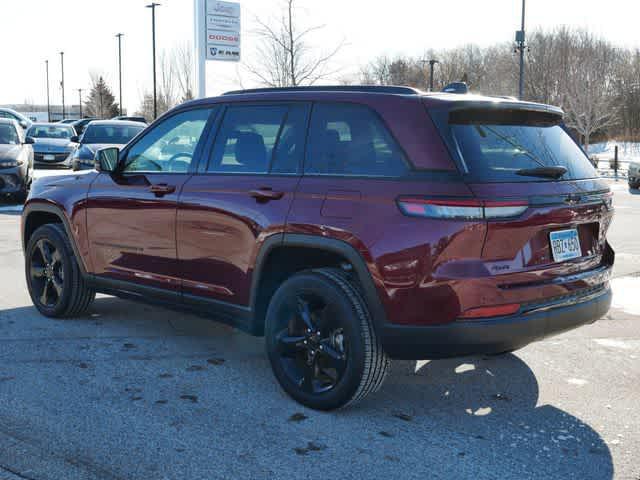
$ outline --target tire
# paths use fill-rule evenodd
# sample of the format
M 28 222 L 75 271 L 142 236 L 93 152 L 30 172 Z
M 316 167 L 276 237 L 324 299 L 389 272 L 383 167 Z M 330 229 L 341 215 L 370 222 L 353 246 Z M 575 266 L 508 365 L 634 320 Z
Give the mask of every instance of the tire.
M 25 272 L 29 293 L 34 304 L 40 313 L 48 317 L 58 318 L 78 316 L 84 313 L 95 298 L 95 291 L 87 286 L 79 267 L 69 240 L 61 224 L 47 224 L 38 228 L 32 235 L 26 247 L 25 260 Z
M 267 354 L 276 378 L 284 390 L 296 401 L 310 408 L 321 410 L 331 410 L 354 404 L 380 388 L 389 369 L 390 362 L 375 331 L 367 306 L 357 287 L 348 274 L 338 269 L 324 268 L 300 272 L 287 279 L 275 292 L 267 310 L 265 329 Z

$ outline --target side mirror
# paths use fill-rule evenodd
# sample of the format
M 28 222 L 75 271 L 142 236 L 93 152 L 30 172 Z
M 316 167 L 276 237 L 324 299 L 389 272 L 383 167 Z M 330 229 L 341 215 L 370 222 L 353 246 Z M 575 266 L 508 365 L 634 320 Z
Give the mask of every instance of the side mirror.
M 97 151 L 94 158 L 95 162 L 95 169 L 99 172 L 103 172 L 110 173 L 115 171 L 118 163 L 119 153 L 119 148 L 115 147 L 107 147 L 109 148 L 104 148 Z
M 32 145 L 35 144 L 35 139 L 33 137 L 27 136 L 24 141 L 24 144 L 28 144 Z
M 75 143 L 79 143 L 80 139 L 78 135 L 75 135 L 70 138 L 70 142 Z
M 22 120 L 20 122 L 19 120 L 19 124 L 23 129 L 27 129 L 29 125 L 28 124 L 26 121 Z

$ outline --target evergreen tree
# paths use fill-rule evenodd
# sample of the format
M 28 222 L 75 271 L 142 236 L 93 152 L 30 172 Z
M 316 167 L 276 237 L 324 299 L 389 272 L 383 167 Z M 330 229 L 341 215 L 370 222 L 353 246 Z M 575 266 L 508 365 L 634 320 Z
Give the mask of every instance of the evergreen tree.
M 85 111 L 87 116 L 91 116 L 103 119 L 111 118 L 118 115 L 119 111 L 119 107 L 111 90 L 102 76 L 101 76 L 96 80 L 94 80 L 93 85 L 87 100 L 85 102 Z

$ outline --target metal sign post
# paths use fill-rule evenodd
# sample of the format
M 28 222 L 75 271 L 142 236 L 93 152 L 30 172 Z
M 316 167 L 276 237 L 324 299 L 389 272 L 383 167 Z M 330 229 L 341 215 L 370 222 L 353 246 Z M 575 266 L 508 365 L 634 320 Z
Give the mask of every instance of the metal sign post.
M 202 98 L 206 96 L 206 60 L 236 62 L 240 60 L 240 17 L 240 3 L 217 0 L 194 0 L 194 19 L 196 72 L 197 90 L 197 97 Z

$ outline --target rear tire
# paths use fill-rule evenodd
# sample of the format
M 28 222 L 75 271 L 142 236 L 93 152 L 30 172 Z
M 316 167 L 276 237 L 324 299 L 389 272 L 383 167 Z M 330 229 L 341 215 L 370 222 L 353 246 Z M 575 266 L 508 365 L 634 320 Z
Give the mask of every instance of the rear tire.
M 266 349 L 275 377 L 286 392 L 294 399 L 305 406 L 320 410 L 330 410 L 353 404 L 379 389 L 389 369 L 390 363 L 377 336 L 366 304 L 356 286 L 347 274 L 341 270 L 328 268 L 300 272 L 290 277 L 278 288 L 271 301 L 267 312 L 265 329 Z
M 32 234 L 25 251 L 25 272 L 29 293 L 36 308 L 45 316 L 57 318 L 78 316 L 85 312 L 95 297 L 95 291 L 88 287 L 83 277 L 72 247 L 64 229 L 60 224 L 48 224 L 40 227 Z

